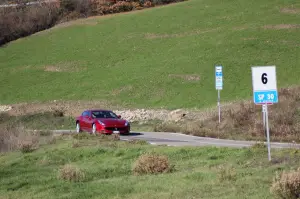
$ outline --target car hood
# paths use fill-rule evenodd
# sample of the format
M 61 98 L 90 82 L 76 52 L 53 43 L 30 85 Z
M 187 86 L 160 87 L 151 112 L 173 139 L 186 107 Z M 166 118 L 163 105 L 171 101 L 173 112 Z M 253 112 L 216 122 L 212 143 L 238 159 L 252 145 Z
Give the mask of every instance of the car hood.
M 105 119 L 107 118 L 103 119 L 105 118 L 98 118 L 100 119 L 96 119 L 102 122 L 107 126 L 116 126 L 114 125 L 120 126 L 124 126 L 126 122 L 126 120 L 119 119 L 109 118 Z

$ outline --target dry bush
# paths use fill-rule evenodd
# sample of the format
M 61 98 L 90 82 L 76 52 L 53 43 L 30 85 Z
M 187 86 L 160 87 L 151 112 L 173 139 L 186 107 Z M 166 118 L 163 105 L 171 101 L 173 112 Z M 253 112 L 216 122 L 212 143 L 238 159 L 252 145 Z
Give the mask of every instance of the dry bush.
M 146 2 L 142 5 L 147 8 L 152 7 L 154 6 L 152 2 L 150 1 L 144 1 Z
M 143 154 L 137 159 L 133 167 L 133 173 L 137 175 L 146 174 L 154 174 L 171 172 L 173 169 L 173 168 L 170 164 L 167 156 L 155 154 Z
M 165 122 L 166 123 L 162 123 L 155 125 L 154 130 L 156 132 L 180 132 L 181 130 L 181 126 L 177 124 L 173 123 L 169 123 Z
M 125 12 L 133 10 L 133 6 L 130 2 L 122 1 L 118 1 L 118 2 L 114 4 L 110 7 L 113 13 Z
M 191 135 L 218 138 L 242 139 L 253 140 L 266 140 L 265 129 L 263 128 L 262 107 L 254 104 L 251 100 L 250 102 L 242 102 L 229 105 L 223 107 L 223 111 L 221 113 L 221 124 L 218 123 L 218 113 L 214 110 L 209 117 L 200 121 L 181 121 L 177 123 L 162 123 L 155 126 L 153 131 L 162 132 L 180 132 Z M 280 99 L 278 104 L 268 106 L 269 114 L 269 126 L 271 138 L 271 141 L 291 141 L 300 142 L 300 119 L 300 87 L 292 87 L 294 88 L 280 89 L 279 92 Z
M 30 152 L 38 148 L 39 144 L 39 134 L 36 134 L 31 132 L 27 132 L 22 126 L 18 126 L 14 124 L 13 125 L 9 125 L 1 124 L 0 127 L 0 151 L 3 152 L 7 152 L 16 150 L 20 150 L 21 152 L 26 153 Z
M 232 167 L 222 165 L 218 167 L 219 171 L 218 172 L 218 177 L 220 182 L 227 181 L 235 181 L 237 178 L 236 172 L 234 168 Z
M 92 13 L 92 5 L 93 5 L 91 0 L 60 0 L 60 6 L 64 13 L 71 13 L 75 12 L 81 14 L 86 17 L 91 15 Z
M 76 182 L 83 181 L 85 177 L 85 173 L 82 170 L 75 166 L 70 164 L 65 164 L 59 171 L 59 176 L 58 174 L 59 179 L 60 179 L 72 182 Z
M 141 3 L 135 2 L 131 2 L 133 9 L 134 10 L 140 10 L 144 8 L 139 4 Z
M 0 8 L 0 46 L 8 42 L 19 38 L 24 37 L 39 31 L 47 29 L 51 27 L 56 23 L 59 18 L 59 11 L 58 7 L 52 4 L 43 3 L 32 6 L 25 6 L 6 8 Z
M 270 189 L 271 193 L 273 193 L 277 198 L 286 199 L 295 199 L 300 198 L 300 168 L 297 168 L 299 169 L 295 171 L 285 172 L 285 171 L 280 174 L 279 176 L 277 172 L 276 175 L 273 181 L 273 183 Z

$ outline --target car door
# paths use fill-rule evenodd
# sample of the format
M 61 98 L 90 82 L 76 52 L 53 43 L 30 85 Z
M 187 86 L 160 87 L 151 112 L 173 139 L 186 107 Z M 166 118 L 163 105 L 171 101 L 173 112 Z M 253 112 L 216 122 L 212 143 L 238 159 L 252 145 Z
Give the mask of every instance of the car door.
M 90 132 L 92 131 L 92 125 L 94 120 L 93 119 L 91 113 L 91 111 L 88 111 L 87 116 L 85 121 L 86 123 L 87 130 Z
M 81 123 L 80 123 L 82 130 L 86 130 L 84 131 L 88 130 L 87 127 L 88 127 L 87 123 L 88 111 L 84 111 L 82 114 L 81 119 Z

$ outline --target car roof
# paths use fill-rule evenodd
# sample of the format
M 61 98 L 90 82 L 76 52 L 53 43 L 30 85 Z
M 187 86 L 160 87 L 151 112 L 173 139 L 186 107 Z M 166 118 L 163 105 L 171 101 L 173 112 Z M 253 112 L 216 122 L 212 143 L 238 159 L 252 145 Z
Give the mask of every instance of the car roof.
M 91 111 L 89 112 L 98 111 L 110 111 L 112 110 L 102 109 L 90 109 L 88 110 L 84 110 L 87 111 Z

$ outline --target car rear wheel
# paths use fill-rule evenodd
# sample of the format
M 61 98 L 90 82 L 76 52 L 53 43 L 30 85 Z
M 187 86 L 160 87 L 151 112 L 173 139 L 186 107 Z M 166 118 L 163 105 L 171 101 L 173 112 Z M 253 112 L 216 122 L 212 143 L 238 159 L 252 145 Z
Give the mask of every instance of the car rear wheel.
M 95 134 L 96 134 L 96 125 L 94 123 L 92 126 L 92 133 Z
M 79 122 L 77 122 L 76 125 L 76 133 L 80 133 L 81 132 L 81 128 Z

